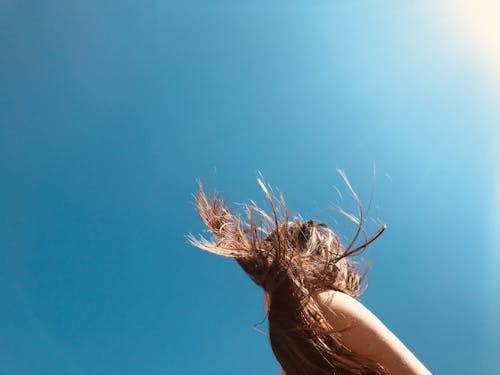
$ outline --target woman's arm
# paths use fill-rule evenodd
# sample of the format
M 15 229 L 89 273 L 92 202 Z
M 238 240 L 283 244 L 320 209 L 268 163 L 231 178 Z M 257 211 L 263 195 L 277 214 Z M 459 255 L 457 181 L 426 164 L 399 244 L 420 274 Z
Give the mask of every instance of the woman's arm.
M 340 330 L 340 337 L 344 345 L 352 351 L 377 361 L 390 371 L 390 375 L 430 375 L 429 371 L 395 335 L 372 313 L 358 301 L 344 293 L 333 291 L 329 291 L 318 294 L 318 300 L 326 318 L 334 328 Z

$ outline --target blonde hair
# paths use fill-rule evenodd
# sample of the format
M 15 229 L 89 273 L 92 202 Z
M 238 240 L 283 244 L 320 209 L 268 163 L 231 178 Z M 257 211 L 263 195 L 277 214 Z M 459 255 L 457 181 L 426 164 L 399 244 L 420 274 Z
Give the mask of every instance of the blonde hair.
M 367 272 L 361 273 L 352 261 L 352 256 L 359 254 L 385 230 L 386 226 L 382 225 L 369 239 L 365 233 L 365 241 L 359 246 L 353 246 L 363 232 L 364 215 L 362 205 L 343 171 L 339 171 L 358 204 L 360 217 L 355 217 L 340 210 L 358 225 L 356 233 L 345 249 L 336 233 L 325 224 L 313 220 L 303 221 L 300 216 L 290 221 L 285 201 L 281 193 L 276 206 L 270 191 L 258 177 L 258 181 L 271 206 L 273 215 L 269 215 L 253 201 L 245 206 L 248 222 L 243 220 L 216 192 L 207 196 L 200 181 L 195 204 L 195 209 L 208 230 L 214 237 L 212 241 L 201 236 L 198 240 L 189 232 L 188 239 L 191 244 L 199 248 L 224 257 L 234 258 L 253 281 L 270 294 L 269 318 L 269 335 L 273 352 L 287 375 L 360 374 L 389 374 L 382 365 L 352 352 L 342 344 L 339 334 L 325 318 L 315 298 L 318 292 L 336 290 L 357 298 L 363 291 L 362 284 Z

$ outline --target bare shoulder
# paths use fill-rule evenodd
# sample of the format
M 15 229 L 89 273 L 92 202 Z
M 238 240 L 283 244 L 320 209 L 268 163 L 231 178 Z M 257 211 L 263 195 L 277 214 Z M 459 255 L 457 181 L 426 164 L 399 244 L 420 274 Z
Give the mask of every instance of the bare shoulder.
M 325 317 L 339 334 L 344 345 L 352 351 L 377 361 L 386 367 L 393 375 L 400 374 L 429 375 L 430 373 L 425 367 L 401 341 L 368 309 L 356 299 L 344 293 L 335 291 L 326 291 L 318 294 L 316 298 Z
M 370 328 L 374 330 L 385 327 L 379 319 L 368 309 L 360 302 L 356 299 L 344 293 L 331 290 L 317 294 L 317 300 L 322 310 L 326 317 L 335 328 L 339 330 L 343 330 L 349 327 L 353 328 L 362 324 L 366 328 Z

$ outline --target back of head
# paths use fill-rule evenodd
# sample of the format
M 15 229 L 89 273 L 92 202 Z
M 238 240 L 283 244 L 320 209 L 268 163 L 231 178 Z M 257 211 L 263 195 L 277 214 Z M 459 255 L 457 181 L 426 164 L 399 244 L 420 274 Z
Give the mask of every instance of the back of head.
M 286 277 L 294 280 L 312 294 L 327 290 L 338 290 L 355 297 L 361 294 L 361 277 L 358 271 L 347 256 L 336 233 L 325 224 L 309 220 L 304 222 L 299 219 L 295 221 L 288 221 L 272 231 L 264 240 L 273 249 L 272 253 L 276 255 L 274 274 L 282 272 L 287 273 Z M 277 286 L 272 278 L 263 281 L 263 288 L 271 294 Z

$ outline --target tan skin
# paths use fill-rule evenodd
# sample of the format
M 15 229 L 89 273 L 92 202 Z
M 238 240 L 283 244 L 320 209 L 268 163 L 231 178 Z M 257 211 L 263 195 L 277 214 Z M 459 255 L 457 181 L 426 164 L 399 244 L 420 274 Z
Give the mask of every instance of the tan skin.
M 379 319 L 357 300 L 344 293 L 335 291 L 326 291 L 318 294 L 316 298 L 327 320 L 336 328 L 340 330 L 351 327 L 341 334 L 342 342 L 352 351 L 373 359 L 383 365 L 393 375 L 430 375 L 431 373 L 412 353 Z M 265 312 L 269 312 L 270 297 L 265 291 L 264 300 Z M 280 375 L 286 375 L 283 370 Z

